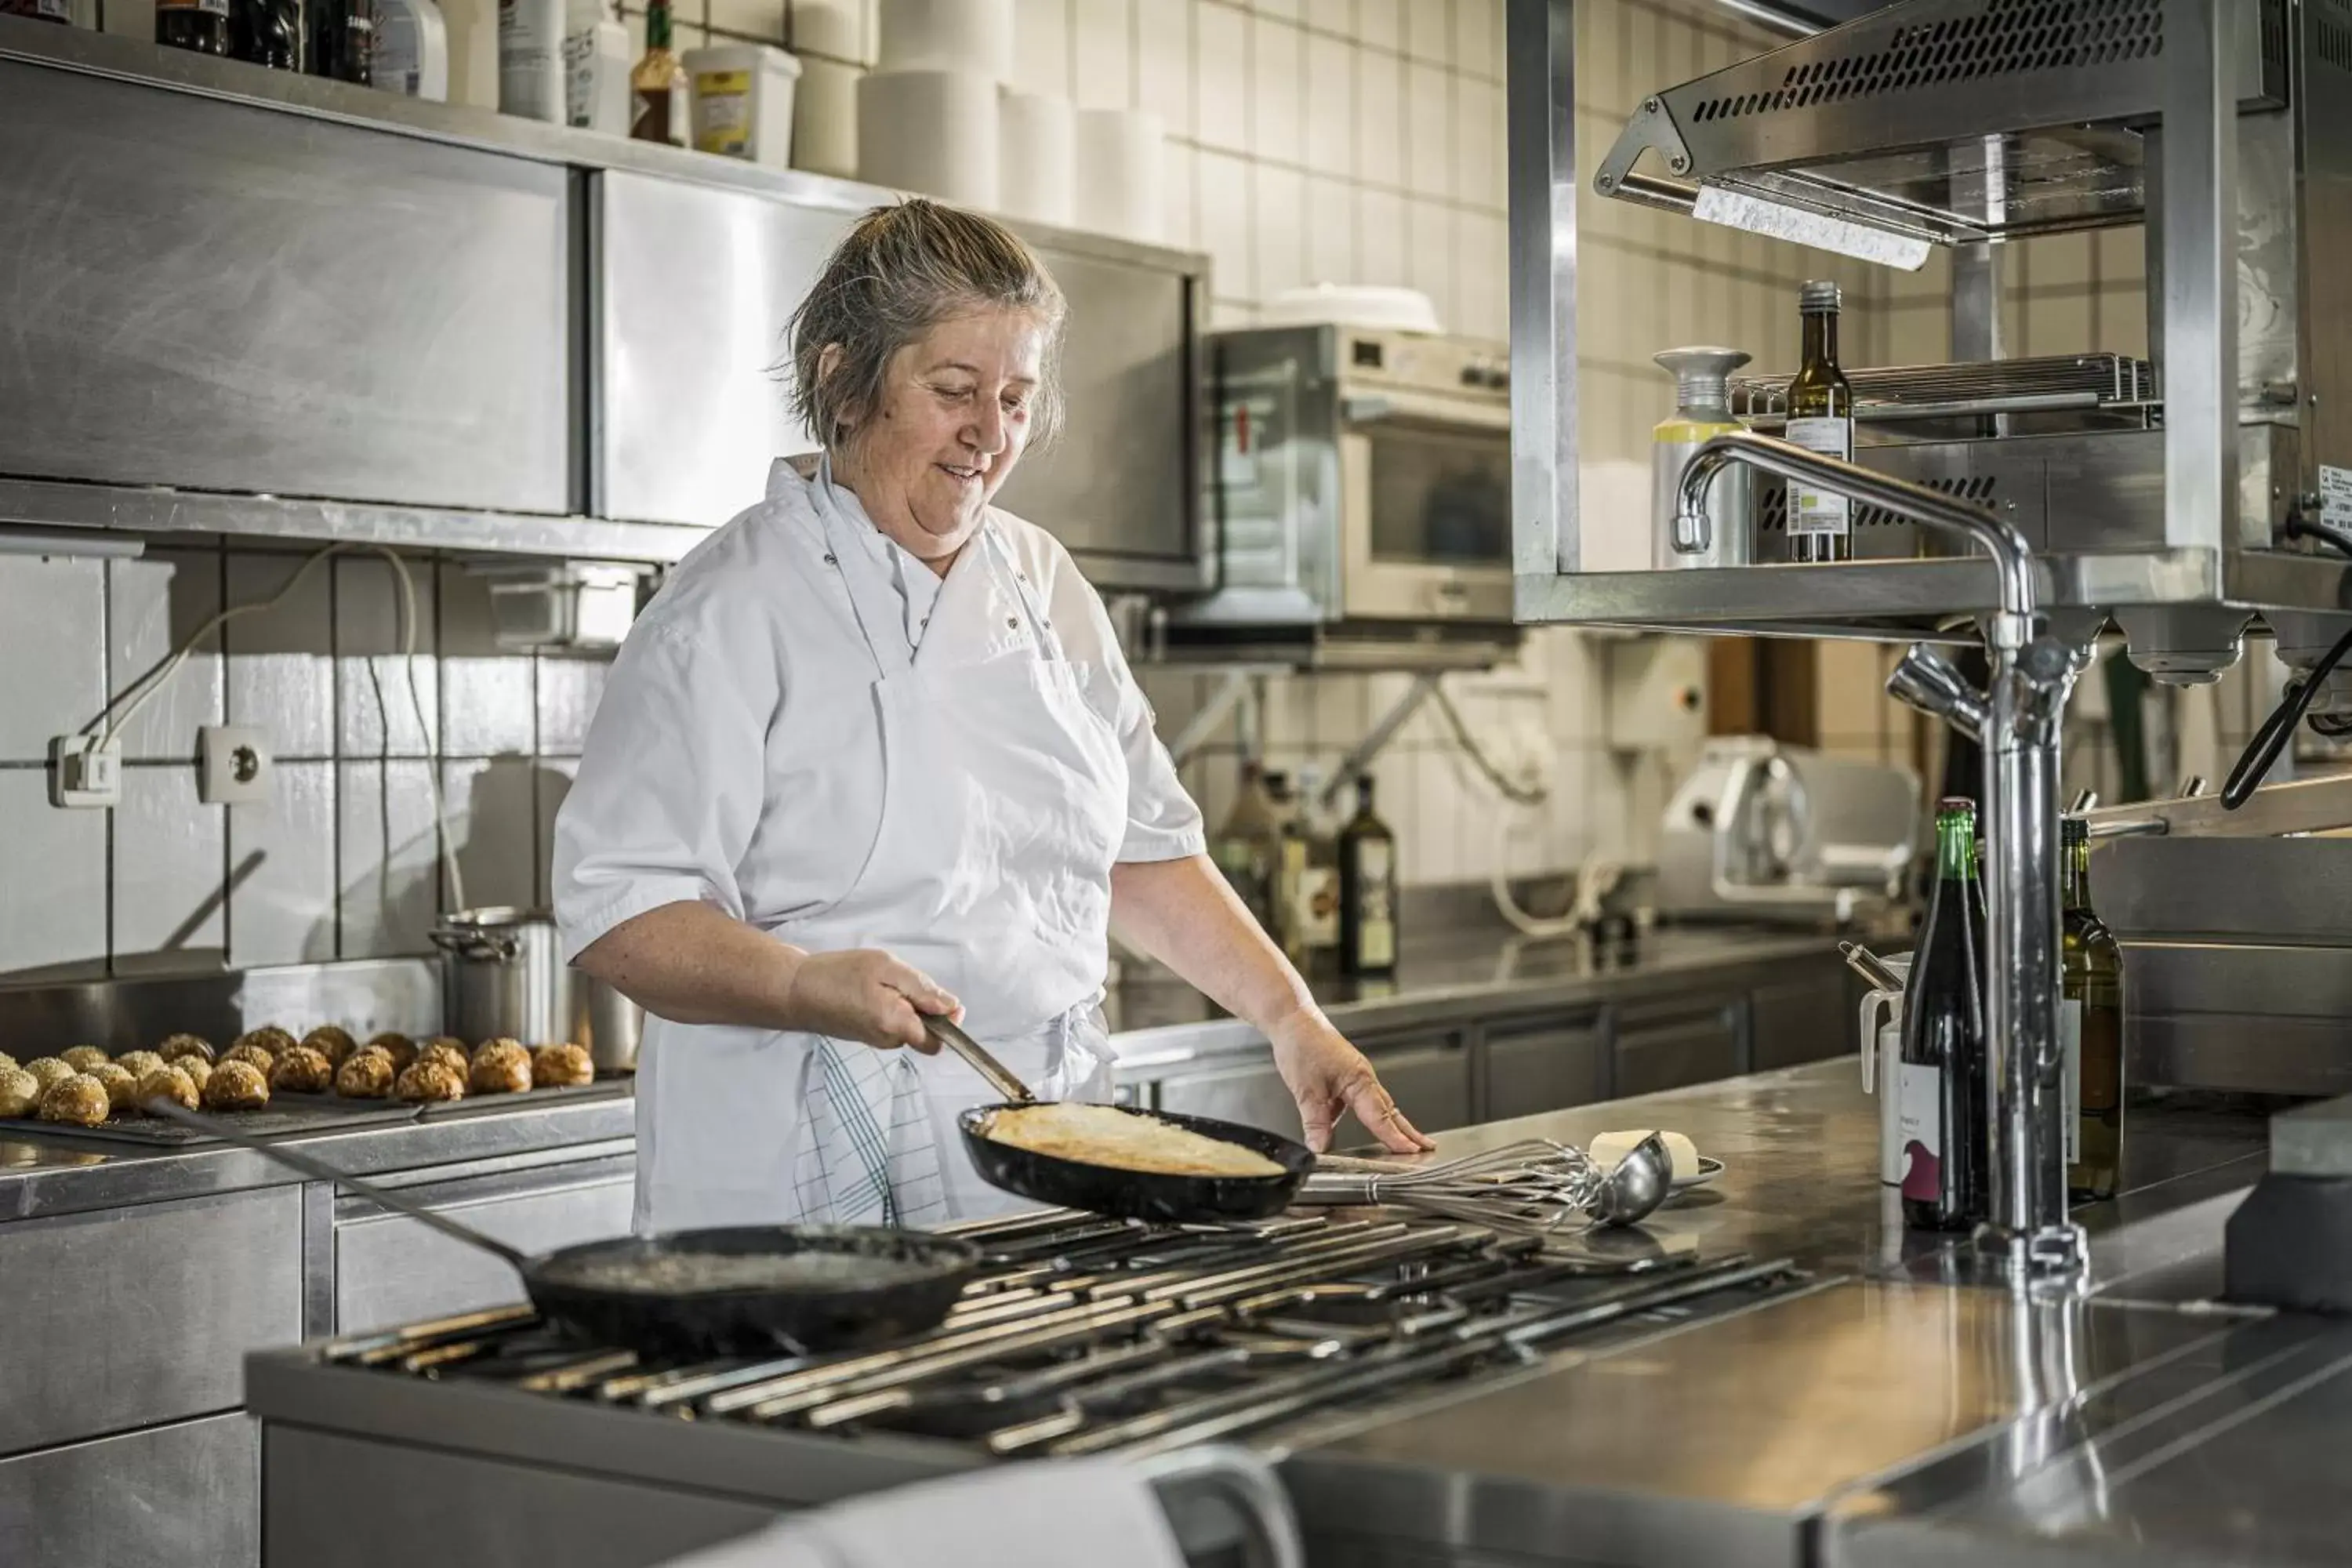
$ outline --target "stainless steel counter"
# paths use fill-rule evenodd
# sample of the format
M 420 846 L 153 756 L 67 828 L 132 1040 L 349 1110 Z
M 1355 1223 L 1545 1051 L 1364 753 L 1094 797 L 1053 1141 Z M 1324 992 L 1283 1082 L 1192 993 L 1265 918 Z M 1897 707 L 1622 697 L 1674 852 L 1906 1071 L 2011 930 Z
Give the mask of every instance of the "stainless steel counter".
M 1735 927 L 1653 929 L 1631 942 L 1596 945 L 1570 939 L 1538 941 L 1498 937 L 1491 928 L 1427 935 L 1402 945 L 1397 975 L 1378 981 L 1310 975 L 1310 986 L 1337 1026 L 1352 1034 L 1370 1035 L 1453 1024 L 1480 1014 L 1559 1010 L 1644 994 L 1737 968 L 1834 955 L 1836 938 L 1822 932 Z M 1263 1037 L 1166 971 L 1131 969 L 1105 1004 L 1123 1068 L 1158 1068 L 1264 1047 Z
M 262 1156 L 223 1145 L 151 1149 L 44 1136 L 35 1127 L 9 1124 L 0 1138 L 0 1222 L 299 1184 L 301 1177 Z M 634 1137 L 633 1101 L 625 1085 L 612 1098 L 534 1104 L 525 1099 L 506 1109 L 457 1118 L 323 1131 L 304 1140 L 308 1151 L 362 1175 L 509 1157 Z
M 1688 1132 L 1727 1168 L 1716 1184 L 1678 1198 L 1637 1233 L 1585 1238 L 1594 1247 L 1795 1257 L 1814 1271 L 1811 1287 L 1710 1316 L 1667 1310 L 1535 1361 L 1525 1372 L 1291 1424 L 1259 1444 L 1280 1458 L 1318 1563 L 1338 1565 L 1868 1564 L 2038 1562 L 2326 1562 L 2352 1533 L 2352 1504 L 2325 1482 L 2352 1407 L 2352 1327 L 2211 1309 L 2221 1220 L 2262 1164 L 2263 1121 L 2247 1108 L 2210 1100 L 2137 1107 L 2127 1125 L 2124 1197 L 2081 1211 L 2093 1237 L 2094 1281 L 2082 1297 L 2033 1301 L 1978 1286 L 1958 1240 L 1905 1236 L 1875 1183 L 1875 1117 L 1848 1058 L 1442 1135 L 1442 1155 L 1535 1135 L 1580 1140 L 1609 1129 L 1663 1125 Z M 749 1509 L 799 1506 L 969 1464 L 971 1456 L 898 1433 L 841 1436 L 720 1421 L 669 1423 L 484 1386 L 371 1376 L 283 1351 L 255 1358 L 249 1384 L 257 1412 L 288 1424 L 287 1510 L 270 1514 L 296 1536 L 308 1493 L 296 1449 L 367 1471 L 427 1462 L 491 1517 L 528 1517 L 569 1552 L 588 1500 L 619 1487 L 633 1514 L 708 1540 L 741 1529 Z M 455 1533 L 446 1507 L 412 1537 L 440 1542 L 451 1562 L 528 1561 L 479 1531 Z M 614 1563 L 658 1560 L 615 1544 Z
M 1656 1215 L 1642 1245 L 1793 1255 L 1821 1273 L 1813 1291 L 1599 1354 L 1556 1356 L 1513 1384 L 1301 1433 L 1285 1469 L 1307 1523 L 1334 1562 L 1863 1563 L 2020 1562 L 2013 1540 L 2088 1531 L 2118 1551 L 2195 1537 L 2188 1561 L 2301 1561 L 2308 1504 L 2289 1508 L 2285 1537 L 2176 1485 L 2144 1488 L 2137 1522 L 2083 1507 L 2091 1490 L 2060 1478 L 2098 1468 L 2099 1432 L 2123 1434 L 2137 1462 L 2196 1473 L 2198 1462 L 2137 1433 L 2159 1406 L 2172 1439 L 2184 1444 L 2315 1378 L 2303 1424 L 2236 1437 L 2222 1454 L 2245 1496 L 2275 1502 L 2261 1453 L 2274 1443 L 2276 1476 L 2294 1477 L 2320 1412 L 2352 1400 L 2352 1333 L 2313 1320 L 2244 1318 L 2202 1305 L 2219 1288 L 2221 1224 L 2262 1168 L 2261 1118 L 2215 1103 L 2141 1107 L 2126 1131 L 2126 1195 L 2079 1212 L 2093 1237 L 2093 1282 L 2084 1297 L 2042 1303 L 1969 1284 L 1974 1267 L 1958 1241 L 1907 1235 L 1875 1174 L 1875 1119 L 1849 1059 L 1460 1132 L 1439 1141 L 1448 1154 L 1534 1134 L 1579 1141 L 1612 1127 L 1672 1126 L 1727 1163 L 1724 1178 Z M 2335 1541 L 2352 1535 L 2352 1506 L 2330 1510 Z
M 1599 949 L 1573 942 L 1500 942 L 1490 930 L 1432 936 L 1406 945 L 1398 976 L 1380 983 L 1317 977 L 1312 987 L 1342 1028 L 1368 1036 L 1499 1015 L 1554 1011 L 1681 987 L 1694 977 L 1829 954 L 1834 942 L 1824 934 L 1698 929 L 1651 931 L 1636 944 Z M 295 1183 L 299 1178 L 259 1156 L 224 1147 L 151 1150 L 44 1136 L 36 1124 L 0 1123 L 0 1222 Z M 537 1104 L 524 1099 L 509 1108 L 452 1120 L 320 1133 L 312 1151 L 361 1174 L 487 1159 L 634 1135 L 632 1103 L 624 1089 L 612 1100 Z M 1130 1079 L 1213 1058 L 1265 1057 L 1265 1039 L 1171 974 L 1131 972 L 1106 1000 L 1116 1048 Z

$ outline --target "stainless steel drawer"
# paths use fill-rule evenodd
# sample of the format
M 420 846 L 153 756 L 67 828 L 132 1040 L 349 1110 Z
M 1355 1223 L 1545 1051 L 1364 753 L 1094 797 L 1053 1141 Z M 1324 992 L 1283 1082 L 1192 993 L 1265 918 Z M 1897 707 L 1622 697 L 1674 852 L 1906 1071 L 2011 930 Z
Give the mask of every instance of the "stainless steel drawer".
M 362 1201 L 345 1200 L 339 1205 L 335 1234 L 335 1331 L 346 1333 L 523 1299 L 520 1284 L 506 1264 L 411 1220 Z M 634 1159 L 625 1156 L 516 1172 L 509 1174 L 405 1187 L 404 1193 L 528 1252 L 541 1252 L 576 1242 L 625 1234 L 630 1228 Z
M 1613 1098 L 1624 1098 L 1737 1076 L 1741 1069 L 1741 1004 L 1727 1001 L 1703 1007 L 1631 1014 L 1618 1020 L 1614 1031 Z
M 297 1186 L 0 1225 L 0 1329 L 11 1349 L 0 1357 L 0 1453 L 12 1453 L 236 1407 L 242 1402 L 241 1360 L 248 1350 L 301 1339 L 301 1202 Z
M 1380 1075 L 1383 1086 L 1412 1122 L 1423 1132 L 1435 1132 L 1465 1125 L 1477 1119 L 1473 1114 L 1470 1054 L 1461 1035 L 1444 1034 L 1358 1041 Z M 1332 1140 L 1338 1149 L 1374 1141 L 1351 1114 L 1343 1116 Z
M 1267 1057 L 1246 1064 L 1166 1078 L 1155 1084 L 1156 1098 L 1150 1101 L 1157 1109 L 1213 1118 L 1275 1131 L 1295 1139 L 1301 1133 L 1300 1119 L 1294 1098 Z
M 1607 1095 L 1607 1039 L 1598 1021 L 1588 1016 L 1578 1021 L 1521 1021 L 1489 1025 L 1485 1033 L 1484 1111 L 1481 1121 L 1503 1120 L 1591 1103 Z
M 240 1412 L 134 1432 L 0 1461 L 0 1559 L 14 1568 L 251 1568 L 259 1562 L 259 1428 Z M 236 1373 L 238 1357 L 224 1363 Z

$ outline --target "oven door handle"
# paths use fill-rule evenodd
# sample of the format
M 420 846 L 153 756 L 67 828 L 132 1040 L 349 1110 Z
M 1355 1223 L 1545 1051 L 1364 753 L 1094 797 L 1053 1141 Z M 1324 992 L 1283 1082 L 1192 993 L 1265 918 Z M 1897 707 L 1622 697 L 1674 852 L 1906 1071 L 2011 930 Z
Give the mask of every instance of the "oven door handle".
M 1511 424 L 1507 395 L 1489 394 L 1474 398 L 1384 390 L 1378 392 L 1349 392 L 1339 397 L 1339 411 L 1343 426 L 1353 428 L 1381 425 L 1410 425 L 1440 431 L 1507 434 Z

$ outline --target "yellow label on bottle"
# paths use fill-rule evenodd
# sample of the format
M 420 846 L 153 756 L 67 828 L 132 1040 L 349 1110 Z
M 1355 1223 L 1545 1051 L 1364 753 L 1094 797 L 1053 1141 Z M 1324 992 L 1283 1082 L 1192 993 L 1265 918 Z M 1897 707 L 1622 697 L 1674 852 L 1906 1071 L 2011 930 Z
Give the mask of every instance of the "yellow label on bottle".
M 695 148 L 701 152 L 736 157 L 750 156 L 751 133 L 751 73 L 741 70 L 700 72 L 694 78 Z

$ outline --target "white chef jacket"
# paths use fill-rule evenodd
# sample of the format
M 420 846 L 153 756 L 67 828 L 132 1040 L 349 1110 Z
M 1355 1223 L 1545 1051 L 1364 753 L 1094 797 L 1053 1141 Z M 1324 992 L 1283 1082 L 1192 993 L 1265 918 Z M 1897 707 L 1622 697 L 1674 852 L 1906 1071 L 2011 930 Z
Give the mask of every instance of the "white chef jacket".
M 880 816 L 884 768 L 878 721 L 868 699 L 871 662 L 850 612 L 831 594 L 813 591 L 825 572 L 824 535 L 806 492 L 813 484 L 779 462 L 771 500 L 742 513 L 688 553 L 639 618 L 614 660 L 590 731 L 577 780 L 560 810 L 554 834 L 552 889 L 567 961 L 615 925 L 667 903 L 699 900 L 764 930 L 836 900 L 867 858 Z M 1131 783 L 1121 862 L 1165 860 L 1204 851 L 1202 816 L 1180 782 L 1097 595 L 1052 534 L 992 507 L 990 512 L 1074 659 L 1099 662 L 1108 673 Z M 967 549 L 936 595 L 919 634 L 925 660 L 979 661 L 1027 644 L 1026 623 Z
M 967 1020 L 1001 1057 L 1045 1097 L 1108 1098 L 1110 1060 L 1094 1005 L 1108 959 L 1100 895 L 1050 883 L 1076 865 L 1181 858 L 1202 850 L 1201 815 L 1179 784 L 1096 596 L 1050 535 L 997 512 L 943 581 L 874 532 L 854 496 L 778 466 L 768 499 L 692 552 L 637 624 L 614 666 L 556 831 L 554 895 L 568 957 L 637 912 L 694 899 L 809 947 L 895 946 L 985 1016 Z M 1001 1211 L 1007 1200 L 978 1179 L 961 1152 L 956 1112 L 995 1097 L 963 1063 L 844 1047 L 812 1037 L 654 1020 L 640 1056 L 637 1226 L 642 1229 L 815 1218 L 925 1221 Z M 1001 885 L 968 857 L 999 833 L 1010 858 Z M 1063 724 L 1019 696 L 998 716 L 1006 691 L 1065 691 Z M 919 848 L 940 825 L 978 808 L 961 837 Z M 866 610 L 840 580 L 852 569 L 883 595 Z M 983 779 L 1022 779 L 993 812 Z M 962 854 L 961 885 L 929 877 Z M 884 691 L 876 660 L 910 670 Z

